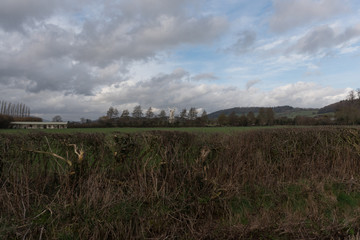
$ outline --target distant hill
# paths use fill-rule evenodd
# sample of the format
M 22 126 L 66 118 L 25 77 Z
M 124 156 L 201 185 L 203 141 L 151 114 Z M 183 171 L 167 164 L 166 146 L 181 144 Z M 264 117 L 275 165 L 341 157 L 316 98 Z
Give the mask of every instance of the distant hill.
M 341 108 L 349 104 L 351 104 L 350 101 L 346 100 L 342 100 L 342 101 L 331 104 L 319 109 L 318 113 L 321 114 L 329 113 L 333 113 L 340 109 Z
M 279 106 L 275 107 L 272 107 L 273 110 L 277 118 L 278 117 L 286 117 L 293 118 L 299 115 L 302 116 L 315 116 L 319 113 L 318 112 L 319 109 L 315 108 L 296 108 L 289 106 Z M 229 115 L 233 112 L 234 112 L 238 115 L 243 115 L 252 112 L 256 115 L 262 107 L 237 107 L 233 108 L 221 110 L 208 114 L 208 118 L 211 119 L 216 119 L 222 114 Z

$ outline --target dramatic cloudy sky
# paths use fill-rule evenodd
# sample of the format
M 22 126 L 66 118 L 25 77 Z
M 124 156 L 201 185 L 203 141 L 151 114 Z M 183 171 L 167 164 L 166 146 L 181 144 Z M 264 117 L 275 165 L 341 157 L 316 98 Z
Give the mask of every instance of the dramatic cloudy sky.
M 156 110 L 174 107 L 178 109 L 194 107 L 205 109 L 210 112 L 225 108 L 241 106 L 267 106 L 290 105 L 296 107 L 321 107 L 344 98 L 349 90 L 360 87 L 360 1 L 354 0 L 133 0 L 0 0 L 0 100 L 26 103 L 31 109 L 33 114 L 50 120 L 55 115 L 61 115 L 64 120 L 78 120 L 82 117 L 95 119 L 105 114 L 110 105 L 118 108 L 120 112 L 140 104 L 145 109 L 151 106 Z

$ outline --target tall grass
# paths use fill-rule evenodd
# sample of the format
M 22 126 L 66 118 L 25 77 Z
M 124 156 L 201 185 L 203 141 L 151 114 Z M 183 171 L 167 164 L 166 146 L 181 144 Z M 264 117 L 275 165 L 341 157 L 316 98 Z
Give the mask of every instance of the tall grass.
M 355 239 L 360 230 L 360 163 L 360 130 L 348 128 L 318 128 L 314 129 L 278 129 L 262 131 L 243 132 L 231 135 L 157 131 L 140 133 L 86 134 L 82 133 L 68 134 L 34 133 L 25 135 L 1 134 L 0 140 L 0 238 L 7 239 L 201 239 L 333 239 L 345 238 Z

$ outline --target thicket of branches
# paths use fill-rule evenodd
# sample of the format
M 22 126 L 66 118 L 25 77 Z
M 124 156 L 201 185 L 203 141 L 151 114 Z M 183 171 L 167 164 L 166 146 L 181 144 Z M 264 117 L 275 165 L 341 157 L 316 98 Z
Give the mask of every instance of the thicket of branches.
M 171 131 L 158 131 L 128 134 L 118 132 L 113 134 L 62 134 L 34 132 L 27 134 L 0 134 L 0 239 L 204 239 L 358 239 L 354 234 L 360 234 L 360 151 L 359 147 L 360 131 L 356 128 L 289 128 L 241 132 L 237 134 L 195 134 Z

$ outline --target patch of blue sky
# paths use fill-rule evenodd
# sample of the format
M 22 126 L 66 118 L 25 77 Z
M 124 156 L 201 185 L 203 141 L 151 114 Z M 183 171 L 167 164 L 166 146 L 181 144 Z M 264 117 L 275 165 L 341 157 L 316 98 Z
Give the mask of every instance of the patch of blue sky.
M 224 54 L 220 53 L 219 50 L 214 47 L 209 49 L 209 46 L 197 46 L 195 47 L 183 47 L 175 51 L 172 55 L 171 60 L 177 62 L 179 67 L 183 68 L 192 73 L 198 73 L 211 71 L 220 72 L 216 68 L 222 61 L 225 57 Z
M 322 61 L 321 68 L 321 74 L 323 77 L 316 80 L 328 85 L 338 88 L 349 87 L 355 89 L 360 87 L 359 77 L 360 75 L 360 68 L 357 66 L 360 66 L 360 56 L 352 56 L 343 56 L 339 57 L 327 58 Z

